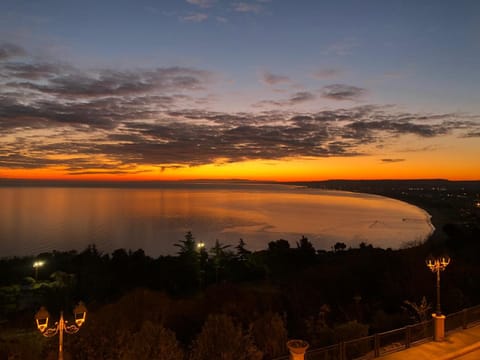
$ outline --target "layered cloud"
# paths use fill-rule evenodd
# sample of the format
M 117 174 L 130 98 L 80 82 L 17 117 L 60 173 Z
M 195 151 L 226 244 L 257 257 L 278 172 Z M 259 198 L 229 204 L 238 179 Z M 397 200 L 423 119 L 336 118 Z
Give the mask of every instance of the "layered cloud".
M 204 13 L 195 13 L 193 14 L 187 15 L 180 18 L 184 21 L 193 22 L 198 22 L 196 23 L 202 22 L 208 19 L 208 15 Z
M 366 94 L 366 89 L 354 86 L 342 84 L 333 84 L 323 87 L 321 92 L 323 97 L 333 100 L 358 100 Z
M 266 71 L 261 74 L 261 78 L 262 82 L 268 85 L 276 85 L 284 83 L 289 83 L 290 81 L 289 77 L 283 75 L 275 74 L 274 74 L 270 72 Z
M 244 13 L 253 13 L 257 14 L 261 12 L 263 10 L 263 6 L 261 4 L 252 2 L 237 2 L 233 4 L 233 10 L 237 12 Z
M 13 57 L 17 56 L 21 56 L 25 54 L 25 51 L 20 47 L 14 44 L 10 43 L 3 43 L 5 44 L 0 44 L 0 60 L 4 60 Z
M 109 173 L 113 174 L 138 172 L 150 167 L 163 169 L 263 159 L 276 160 L 296 158 L 343 157 L 366 155 L 372 146 L 388 146 L 384 140 L 408 135 L 431 138 L 454 134 L 467 137 L 478 136 L 480 129 L 480 117 L 457 114 L 426 114 L 402 112 L 391 106 L 368 105 L 300 113 L 284 108 L 308 102 L 321 101 L 322 97 L 336 100 L 357 99 L 367 90 L 353 86 L 334 84 L 323 88 L 320 97 L 311 91 L 299 91 L 280 101 L 269 102 L 269 107 L 257 112 L 231 112 L 206 110 L 201 104 L 207 91 L 211 90 L 215 75 L 205 70 L 185 67 L 122 70 L 102 69 L 84 71 L 67 64 L 37 62 L 30 58 L 24 58 L 25 50 L 11 45 L 0 46 L 0 168 L 25 169 L 55 167 L 73 174 Z M 288 80 L 279 75 L 265 73 L 264 80 L 273 84 Z M 403 158 L 382 158 L 383 163 L 403 162 Z
M 187 3 L 198 6 L 202 8 L 207 8 L 212 7 L 215 2 L 215 0 L 186 0 L 187 2 Z

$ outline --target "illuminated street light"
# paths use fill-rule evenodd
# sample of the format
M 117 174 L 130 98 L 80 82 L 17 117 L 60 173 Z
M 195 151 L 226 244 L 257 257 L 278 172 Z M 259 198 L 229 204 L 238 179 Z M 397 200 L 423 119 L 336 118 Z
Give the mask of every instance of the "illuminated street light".
M 200 251 L 205 248 L 205 243 L 203 242 L 198 242 L 196 246 L 198 251 Z
M 33 263 L 33 267 L 35 270 L 35 280 L 38 280 L 38 268 L 42 267 L 45 263 L 44 261 L 38 260 Z
M 437 299 L 436 313 L 437 315 L 441 315 L 440 299 L 440 272 L 445 270 L 445 269 L 449 264 L 451 259 L 447 256 L 443 256 L 445 257 L 435 258 L 429 258 L 426 260 L 426 264 L 429 269 L 433 272 L 436 273 L 436 285 Z
M 58 332 L 59 336 L 59 341 L 58 360 L 63 360 L 63 333 L 72 334 L 77 333 L 84 322 L 85 322 L 87 310 L 84 304 L 81 301 L 74 309 L 74 316 L 75 324 L 68 325 L 68 321 L 64 320 L 63 315 L 63 310 L 60 314 L 60 318 L 59 321 L 55 323 L 54 327 L 48 328 L 48 323 L 50 315 L 43 305 L 36 314 L 35 317 L 37 327 L 44 337 L 54 337 Z
M 436 274 L 436 284 L 437 300 L 436 313 L 432 314 L 433 321 L 434 327 L 434 337 L 433 335 L 435 341 L 443 341 L 445 337 L 445 321 L 446 317 L 441 314 L 440 301 L 440 272 L 445 270 L 445 268 L 450 264 L 450 258 L 447 256 L 443 257 L 437 258 L 430 258 L 426 260 L 426 264 L 429 269 Z

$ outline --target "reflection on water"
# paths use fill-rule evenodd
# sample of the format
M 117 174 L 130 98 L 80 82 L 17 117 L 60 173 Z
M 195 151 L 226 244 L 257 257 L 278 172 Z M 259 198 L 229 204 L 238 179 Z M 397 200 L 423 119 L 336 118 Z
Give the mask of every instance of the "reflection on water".
M 100 250 L 109 252 L 118 248 L 135 249 L 142 248 L 151 256 L 176 252 L 173 244 L 182 238 L 187 231 L 191 230 L 196 238 L 211 246 L 217 239 L 224 243 L 237 244 L 241 237 L 246 241 L 248 248 L 255 250 L 266 248 L 268 242 L 282 238 L 289 240 L 293 247 L 302 235 L 307 236 L 317 249 L 328 249 L 337 241 L 345 242 L 349 246 L 356 246 L 363 241 L 378 246 L 396 248 L 407 242 L 424 239 L 432 230 L 428 215 L 420 209 L 400 201 L 372 195 L 316 190 L 279 186 L 246 186 L 212 185 L 193 187 L 179 186 L 153 189 L 127 188 L 0 187 L 0 256 L 26 255 L 55 250 L 82 250 L 89 244 L 95 243 Z

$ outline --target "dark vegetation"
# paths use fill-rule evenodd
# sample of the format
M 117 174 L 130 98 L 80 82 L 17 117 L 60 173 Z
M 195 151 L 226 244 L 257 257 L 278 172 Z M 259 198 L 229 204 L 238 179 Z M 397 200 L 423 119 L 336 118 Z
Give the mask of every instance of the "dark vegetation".
M 78 334 L 65 337 L 67 355 L 74 359 L 270 359 L 286 353 L 285 344 L 287 338 L 300 338 L 309 341 L 312 347 L 319 347 L 347 339 L 403 326 L 429 317 L 428 305 L 435 302 L 434 275 L 424 266 L 427 255 L 449 254 L 453 261 L 442 274 L 442 309 L 446 314 L 480 303 L 480 267 L 477 262 L 480 249 L 479 187 L 449 189 L 442 186 L 410 186 L 392 189 L 391 183 L 380 185 L 350 183 L 350 190 L 369 192 L 397 197 L 423 207 L 432 214 L 436 230 L 432 237 L 422 244 L 409 244 L 398 250 L 375 248 L 365 242 L 357 248 L 350 248 L 342 243 L 333 244 L 330 251 L 316 250 L 304 236 L 293 244 L 281 239 L 270 243 L 264 251 L 250 252 L 247 243 L 240 239 L 236 247 L 229 247 L 218 242 L 210 249 L 203 248 L 190 232 L 177 241 L 177 255 L 152 258 L 140 250 L 134 251 L 119 249 L 109 254 L 100 252 L 93 244 L 81 252 L 51 252 L 32 257 L 0 259 L 0 359 L 6 358 L 7 354 L 16 354 L 23 359 L 44 358 L 55 354 L 58 338 L 45 339 L 34 328 L 33 316 L 41 304 L 46 306 L 54 318 L 63 308 L 67 317 L 76 302 L 83 299 L 89 310 L 86 322 Z M 35 281 L 32 263 L 38 258 L 46 261 Z M 343 183 L 330 183 L 330 187 L 346 189 Z M 310 185 L 326 187 L 325 182 Z

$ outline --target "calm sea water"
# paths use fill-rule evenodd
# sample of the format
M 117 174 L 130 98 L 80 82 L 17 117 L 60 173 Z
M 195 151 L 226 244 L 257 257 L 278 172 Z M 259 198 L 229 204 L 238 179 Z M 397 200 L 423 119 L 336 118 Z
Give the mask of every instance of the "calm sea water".
M 377 246 L 397 248 L 409 242 L 423 240 L 431 233 L 432 227 L 427 213 L 418 208 L 400 201 L 378 196 L 335 191 L 325 191 L 285 186 L 236 184 L 191 184 L 186 185 L 172 185 L 159 188 L 100 188 L 50 187 L 0 187 L 0 257 L 19 255 L 35 255 L 44 251 L 77 249 L 81 251 L 89 244 L 95 244 L 101 251 L 110 252 L 118 248 L 133 249 L 142 248 L 150 256 L 175 253 L 177 248 L 172 245 L 183 237 L 187 231 L 191 231 L 196 239 L 211 247 L 216 239 L 225 244 L 237 244 L 241 237 L 250 250 L 265 249 L 270 240 L 287 239 L 293 247 L 303 234 L 309 238 L 317 249 L 330 249 L 338 240 L 350 246 L 356 246 L 363 241 Z

